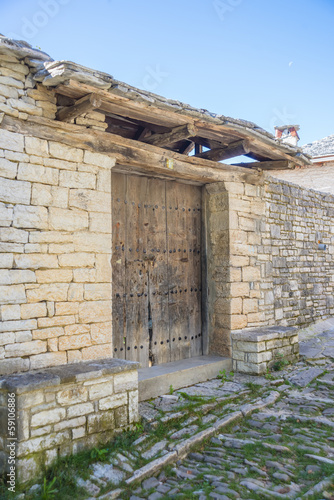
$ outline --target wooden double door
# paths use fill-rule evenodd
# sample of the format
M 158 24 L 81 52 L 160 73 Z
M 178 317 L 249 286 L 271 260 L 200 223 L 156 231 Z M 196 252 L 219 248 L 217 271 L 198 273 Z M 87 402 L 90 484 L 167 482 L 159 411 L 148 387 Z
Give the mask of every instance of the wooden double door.
M 137 361 L 144 367 L 202 355 L 201 285 L 201 187 L 142 176 L 128 175 L 112 173 L 112 278 L 113 300 L 113 341 L 114 357 Z

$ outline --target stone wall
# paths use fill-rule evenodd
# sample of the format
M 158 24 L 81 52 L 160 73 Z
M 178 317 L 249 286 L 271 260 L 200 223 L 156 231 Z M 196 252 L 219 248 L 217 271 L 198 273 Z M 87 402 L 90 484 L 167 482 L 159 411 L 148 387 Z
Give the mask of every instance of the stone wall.
M 306 325 L 316 321 L 327 319 L 334 314 L 334 267 L 333 263 L 334 247 L 334 197 L 329 195 L 299 187 L 290 183 L 268 179 L 265 185 L 264 197 L 266 202 L 266 229 L 263 235 L 261 250 L 270 256 L 267 271 L 261 286 L 261 299 L 259 303 L 259 308 L 265 316 L 266 322 L 284 325 Z M 319 243 L 326 245 L 326 249 L 319 249 Z
M 276 178 L 286 181 L 294 183 L 302 187 L 320 191 L 326 193 L 330 193 L 334 195 L 334 178 L 333 174 L 334 162 L 319 163 L 304 167 L 297 167 L 296 169 L 290 170 L 272 171 L 271 175 Z
M 13 436 L 7 436 L 8 406 L 8 397 L 11 402 L 11 410 L 16 407 L 16 429 L 15 434 L 16 476 L 20 482 L 25 482 L 40 475 L 46 467 L 59 457 L 67 455 L 108 442 L 115 433 L 129 428 L 138 421 L 138 383 L 137 364 L 118 360 L 106 360 L 98 362 L 70 365 L 61 369 L 53 368 L 36 373 L 8 376 L 1 379 L 0 388 L 0 477 L 7 470 L 9 449 Z
M 327 318 L 334 314 L 333 300 L 334 284 L 333 256 L 334 252 L 334 197 L 300 187 L 265 175 L 260 186 L 252 186 L 242 183 L 225 184 L 228 191 L 229 203 L 230 265 L 230 272 L 235 279 L 230 288 L 230 301 L 231 330 L 269 325 L 282 325 L 286 326 L 305 325 L 318 320 Z M 318 247 L 319 243 L 326 244 L 326 249 L 321 251 Z
M 2 130 L 0 137 L 0 374 L 4 374 L 93 359 L 112 357 L 111 342 L 111 170 L 116 161 L 112 158 L 86 150 L 76 149 L 51 141 L 45 141 Z M 9 56 L 0 56 L 0 112 L 25 120 L 29 116 L 54 118 L 56 110 L 54 92 L 35 84 L 26 65 Z M 104 130 L 105 125 L 99 121 L 94 112 L 91 127 L 97 127 L 98 122 Z M 88 126 L 88 117 L 81 117 L 85 122 L 83 126 Z

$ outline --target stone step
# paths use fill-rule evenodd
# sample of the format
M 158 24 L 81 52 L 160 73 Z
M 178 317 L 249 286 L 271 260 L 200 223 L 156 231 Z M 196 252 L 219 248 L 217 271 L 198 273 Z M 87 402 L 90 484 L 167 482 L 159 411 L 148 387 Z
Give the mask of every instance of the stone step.
M 232 368 L 232 362 L 231 358 L 205 355 L 158 365 L 147 368 L 142 368 L 138 370 L 139 382 L 139 401 L 144 401 L 164 394 L 168 394 L 171 386 L 175 390 L 211 379 L 217 377 L 219 371 L 224 370 L 228 373 Z

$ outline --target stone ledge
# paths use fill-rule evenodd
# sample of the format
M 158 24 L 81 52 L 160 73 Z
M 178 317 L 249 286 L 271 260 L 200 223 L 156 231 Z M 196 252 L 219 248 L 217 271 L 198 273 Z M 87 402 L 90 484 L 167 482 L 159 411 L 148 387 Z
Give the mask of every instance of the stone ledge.
M 41 370 L 37 370 L 22 374 L 5 376 L 0 378 L 0 389 L 19 394 L 45 388 L 63 384 L 83 382 L 89 380 L 100 378 L 105 375 L 109 375 L 139 369 L 139 363 L 127 361 L 119 359 L 112 359 L 108 358 L 97 361 L 91 361 L 68 365 L 64 365 L 52 368 L 48 368 Z
M 236 341 L 259 342 L 268 340 L 279 339 L 289 337 L 293 335 L 297 335 L 298 331 L 296 327 L 290 327 L 274 326 L 272 327 L 266 327 L 256 328 L 244 330 L 236 330 L 231 333 L 231 340 Z

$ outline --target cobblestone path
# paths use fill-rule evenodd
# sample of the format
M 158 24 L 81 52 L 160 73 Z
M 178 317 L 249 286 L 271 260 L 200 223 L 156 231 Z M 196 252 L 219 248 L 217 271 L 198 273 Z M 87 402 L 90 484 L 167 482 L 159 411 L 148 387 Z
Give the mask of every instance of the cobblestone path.
M 237 374 L 221 373 L 219 378 L 176 391 L 170 390 L 171 394 L 140 404 L 143 428 L 131 439 L 131 433 L 121 447 L 109 447 L 106 460 L 99 461 L 98 457 L 83 471 L 77 471 L 75 481 L 79 489 L 72 497 L 83 499 L 129 499 L 133 500 L 180 499 L 287 499 L 334 500 L 334 333 L 327 332 L 311 338 L 306 337 L 301 343 L 302 360 L 294 366 L 284 366 L 284 360 L 280 360 L 282 370 L 260 377 Z M 26 496 L 22 494 L 16 498 L 38 499 L 41 485 L 34 485 Z

